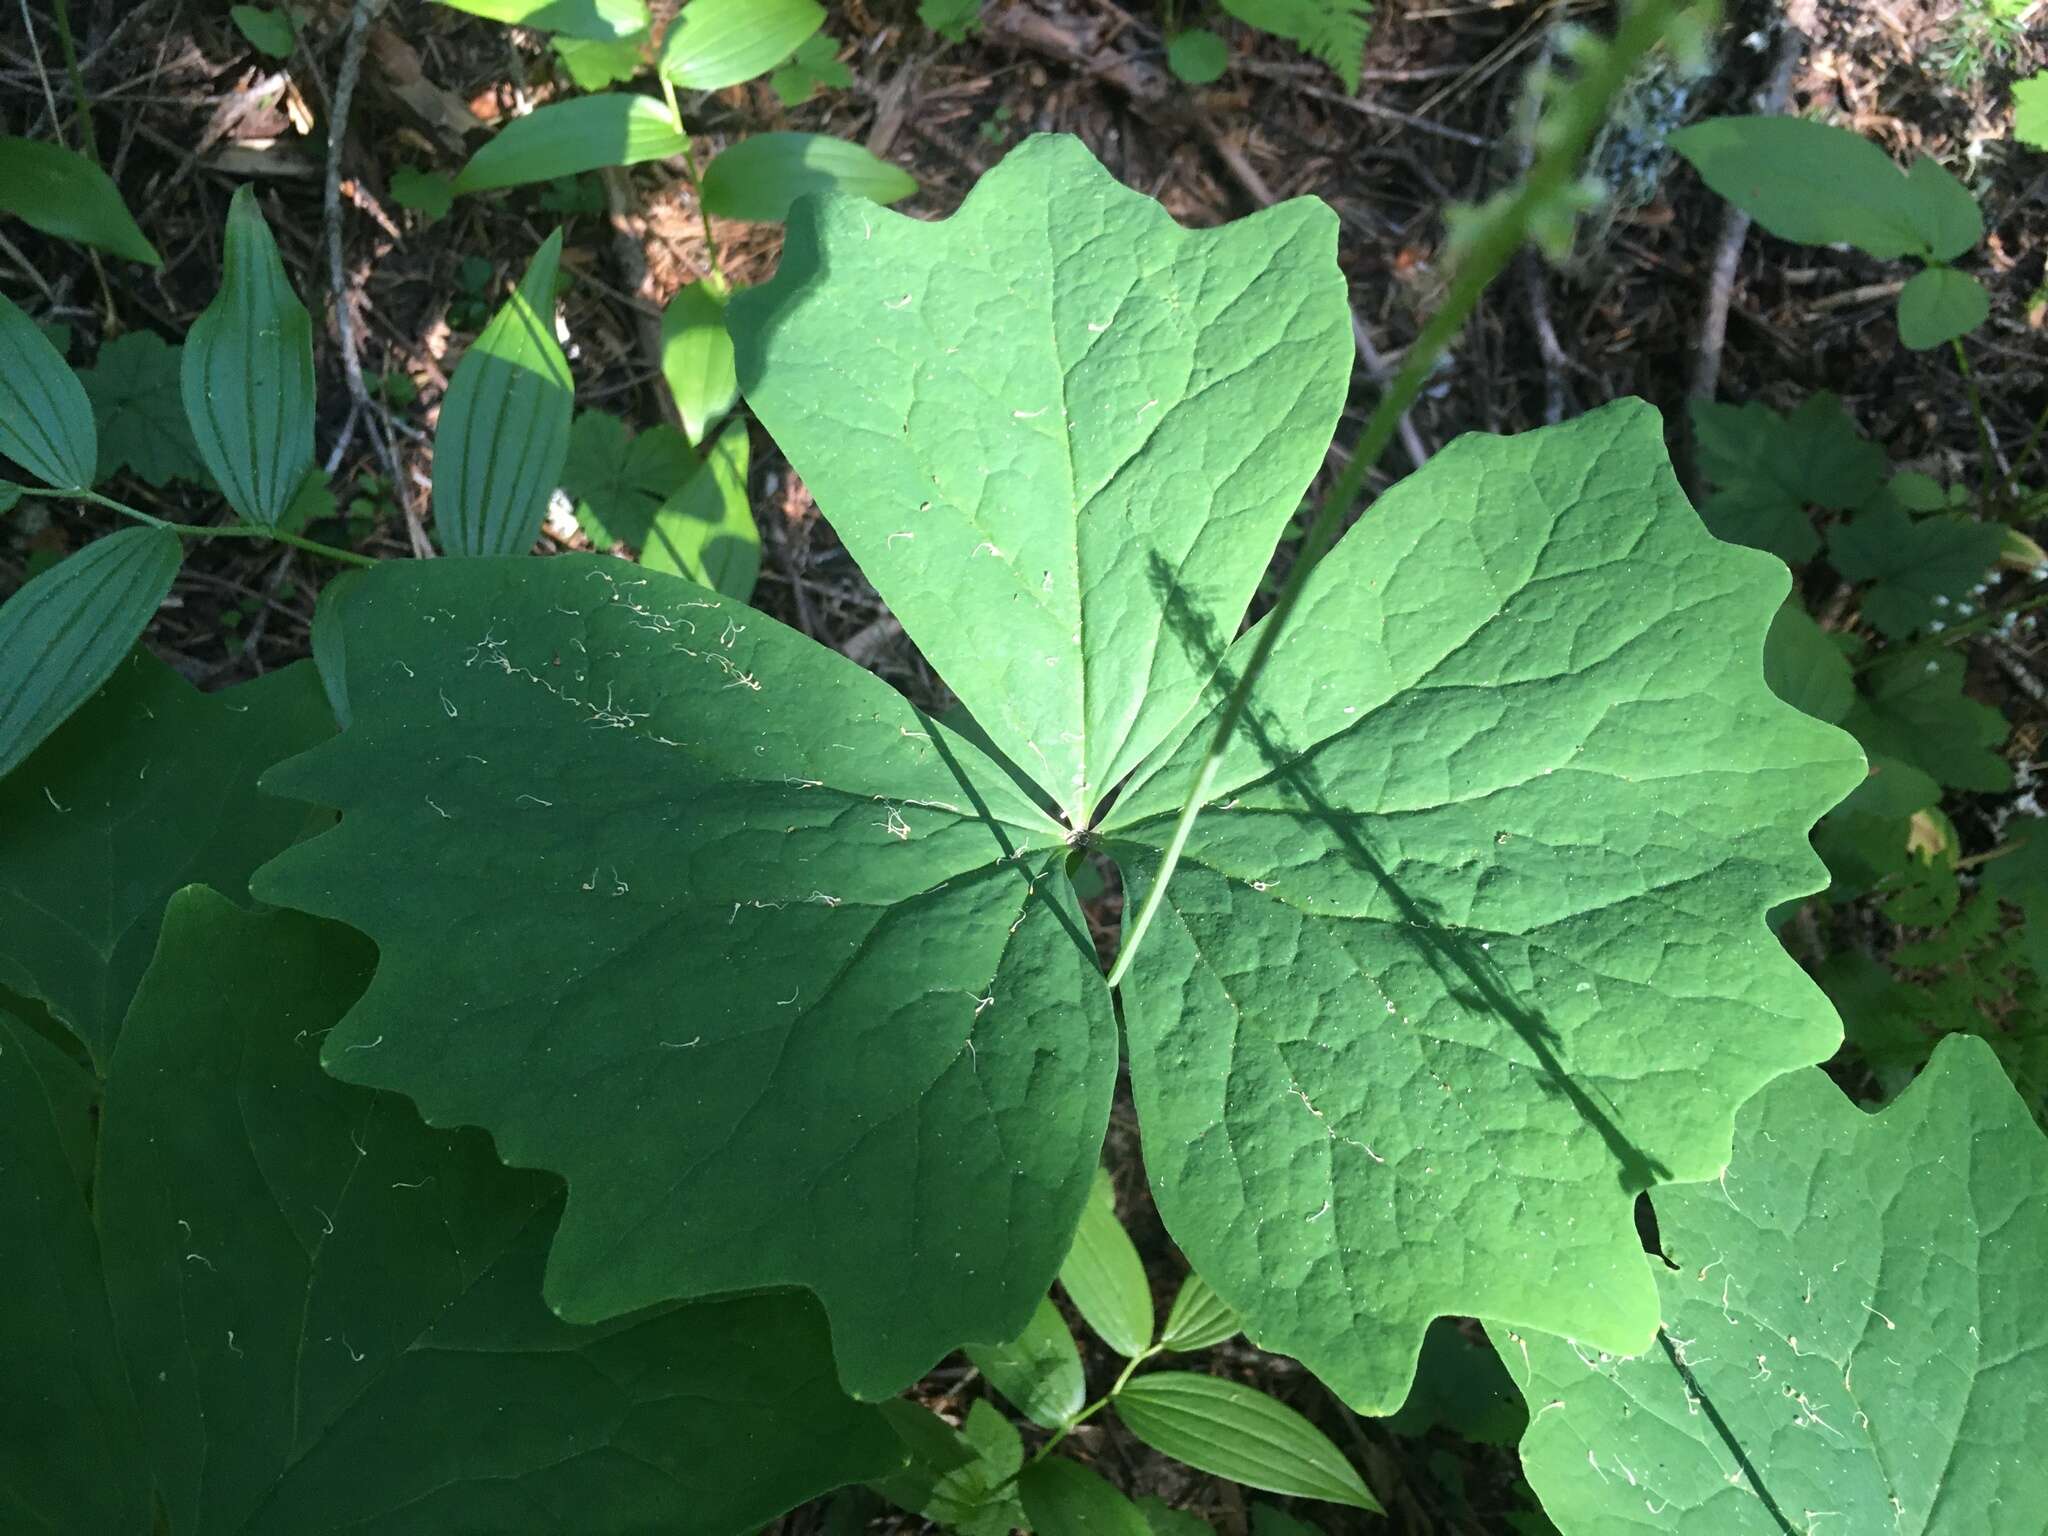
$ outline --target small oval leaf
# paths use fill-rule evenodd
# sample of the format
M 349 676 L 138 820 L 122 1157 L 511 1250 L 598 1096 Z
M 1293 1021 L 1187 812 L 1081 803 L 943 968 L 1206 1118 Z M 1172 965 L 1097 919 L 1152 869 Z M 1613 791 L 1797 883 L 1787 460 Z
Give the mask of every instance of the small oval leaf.
M 964 1351 L 997 1391 L 1028 1419 L 1044 1428 L 1055 1429 L 1070 1425 L 1085 1404 L 1085 1379 L 1076 1344 L 1057 1308 L 1048 1298 L 1041 1300 L 1024 1332 L 1012 1341 L 998 1345 L 968 1345 Z
M 1228 68 L 1230 56 L 1228 45 L 1223 38 L 1209 29 L 1196 27 L 1178 33 L 1169 42 L 1167 54 L 1169 70 L 1184 83 L 1200 86 L 1212 83 L 1221 77 Z
M 663 104 L 637 92 L 603 93 L 546 105 L 510 123 L 468 161 L 454 181 L 453 190 L 458 195 L 556 179 L 602 168 L 621 167 L 680 154 L 687 148 L 688 138 Z
M 0 138 L 0 211 L 10 212 L 47 234 L 100 248 L 126 259 L 160 267 L 161 257 L 136 224 L 113 181 L 92 161 L 59 145 L 12 136 Z
M 1898 324 L 1901 342 L 1912 350 L 1928 350 L 1963 336 L 1981 325 L 1990 315 L 1989 295 L 1976 278 L 1948 267 L 1936 266 L 1922 271 L 1908 281 L 1898 298 Z
M 1085 1320 L 1110 1347 L 1127 1358 L 1136 1357 L 1151 1344 L 1155 1315 L 1148 1281 L 1139 1254 L 1115 1215 L 1113 1187 L 1106 1170 L 1098 1169 L 1073 1242 L 1058 1279 Z
M 749 136 L 718 155 L 706 169 L 701 183 L 704 209 L 718 217 L 742 221 L 781 222 L 798 196 L 833 190 L 866 197 L 885 206 L 915 193 L 918 183 L 907 173 L 877 158 L 863 147 L 828 135 L 797 133 L 766 133 Z
M 1237 1316 L 1199 1274 L 1190 1273 L 1171 1307 L 1161 1341 L 1162 1347 L 1175 1352 L 1192 1352 L 1208 1348 L 1235 1335 L 1241 1328 Z
M 547 499 L 559 480 L 568 449 L 574 393 L 567 362 L 554 333 L 555 288 L 561 245 L 559 229 L 540 248 L 519 286 L 466 353 L 449 386 L 437 425 L 433 474 L 433 507 L 444 550 L 449 555 L 524 554 L 536 539 Z
M 1117 1413 L 1131 1432 L 1155 1450 L 1205 1472 L 1266 1491 L 1315 1498 L 1381 1513 L 1381 1506 L 1337 1448 L 1304 1417 L 1264 1393 L 1232 1381 L 1184 1372 L 1158 1372 L 1133 1378 L 1115 1399 Z
M 813 0 L 691 0 L 669 29 L 658 64 L 659 72 L 672 83 L 691 90 L 712 91 L 753 79 L 782 62 L 824 25 L 825 10 Z
M 639 563 L 652 569 L 668 571 L 744 602 L 751 596 L 760 568 L 760 534 L 753 518 L 748 491 L 749 441 L 745 423 L 737 422 L 726 428 L 688 480 L 657 509 Z
M 185 412 L 201 456 L 227 500 L 246 524 L 276 527 L 313 464 L 314 395 L 311 317 L 294 293 L 252 188 L 245 185 L 234 194 L 227 222 L 223 282 L 212 303 L 192 325 L 183 348 L 181 381 Z
M 711 280 L 689 283 L 676 293 L 663 311 L 661 330 L 661 369 L 675 402 L 686 435 L 694 446 L 702 442 L 710 429 L 730 411 L 739 397 L 733 344 L 725 324 L 725 298 Z
M 1151 1536 L 1151 1529 L 1140 1509 L 1095 1473 L 1069 1458 L 1048 1458 L 1024 1469 L 1017 1484 L 1031 1528 L 1045 1536 Z
M 98 456 L 98 439 L 90 402 L 79 379 L 33 321 L 13 303 L 0 294 L 0 451 L 52 488 L 81 491 L 92 485 Z
M 111 675 L 166 596 L 182 560 L 179 536 L 164 527 L 130 527 L 98 540 L 30 580 L 0 607 L 0 775 L 4 775 L 29 754 Z

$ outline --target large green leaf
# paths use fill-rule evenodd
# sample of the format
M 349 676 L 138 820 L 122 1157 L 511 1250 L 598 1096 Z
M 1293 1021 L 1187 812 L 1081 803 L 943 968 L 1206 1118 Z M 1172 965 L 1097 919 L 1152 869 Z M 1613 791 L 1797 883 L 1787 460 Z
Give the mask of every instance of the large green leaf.
M 1849 243 L 1882 260 L 1912 255 L 1947 261 L 1967 250 L 1982 235 L 1981 217 L 1967 190 L 1935 162 L 1922 158 L 1905 174 L 1878 145 L 1849 130 L 1789 115 L 1712 118 L 1677 131 L 1669 140 L 1714 191 L 1738 205 L 1778 238 L 1805 244 Z
M 168 1533 L 509 1531 L 740 1533 L 820 1490 L 887 1470 L 898 1456 L 883 1423 L 836 1391 L 822 1322 L 810 1302 L 782 1296 L 655 1309 L 598 1329 L 566 1326 L 539 1302 L 538 1272 L 561 1202 L 555 1181 L 503 1169 L 484 1136 L 430 1131 L 401 1100 L 345 1086 L 320 1071 L 315 1046 L 367 980 L 373 951 L 358 935 L 293 913 L 249 914 L 200 887 L 171 899 L 158 952 L 126 1023 L 106 1090 L 91 1219 L 132 1408 L 111 1385 L 88 1413 L 72 1393 L 31 1397 L 39 1434 L 0 1446 L 0 1481 L 59 1530 L 142 1531 L 149 1522 L 87 1518 L 113 1497 L 95 1486 L 89 1505 L 52 1476 L 139 1416 L 142 1432 L 114 1458 L 125 1482 L 148 1474 Z M 8 1231 L 63 1228 L 71 1292 L 49 1316 L 77 1320 L 40 1353 L 73 1355 L 76 1379 L 100 1381 L 108 1344 L 79 1191 L 45 1153 L 27 1189 L 11 1165 L 0 1187 Z M 32 1125 L 46 1098 L 15 1069 L 0 1079 L 9 1096 L 0 1123 Z M 20 1356 L 9 1353 L 7 1379 L 25 1383 Z
M 972 746 L 848 663 L 751 610 L 676 578 L 594 557 L 382 565 L 342 606 L 353 723 L 336 742 L 277 771 L 265 784 L 345 810 L 341 824 L 259 875 L 259 895 L 350 921 L 381 947 L 376 985 L 325 1046 L 325 1063 L 349 1080 L 410 1093 L 433 1122 L 485 1125 L 508 1161 L 564 1173 L 571 1196 L 549 1268 L 548 1295 L 566 1317 L 601 1318 L 667 1298 L 794 1283 L 817 1291 L 831 1315 L 843 1378 L 863 1396 L 895 1391 L 963 1340 L 1006 1340 L 1023 1329 L 1063 1256 L 1097 1157 L 1115 1066 L 1115 1025 L 1065 879 L 1063 832 Z
M 0 212 L 12 213 L 47 234 L 101 248 L 125 259 L 160 267 L 162 259 L 134 221 L 114 183 L 96 163 L 58 144 L 12 136 L 0 137 Z
M 1275 540 L 1321 461 L 1349 380 L 1353 356 L 1344 280 L 1334 261 L 1335 220 L 1324 206 L 1303 199 L 1214 230 L 1184 231 L 1155 203 L 1117 184 L 1074 139 L 1037 137 L 1010 154 L 947 222 L 918 223 L 852 198 L 828 198 L 795 217 L 775 281 L 734 297 L 728 313 L 747 396 L 872 582 L 996 744 L 1054 794 L 1079 826 L 1109 790 L 1186 713 L 1243 613 Z
M 795 201 L 804 195 L 838 191 L 885 205 L 899 201 L 917 191 L 917 181 L 903 170 L 880 159 L 860 145 L 825 134 L 776 132 L 750 135 L 719 154 L 705 170 L 702 185 L 703 207 L 711 215 L 735 220 L 769 222 L 786 219 Z
M 755 78 L 779 64 L 822 27 L 827 14 L 815 0 L 692 0 L 670 25 L 657 66 L 660 74 L 680 87 L 702 91 L 717 90 Z
M 164 527 L 127 527 L 96 541 L 30 579 L 0 605 L 0 778 L 12 774 L 112 673 L 158 610 L 180 567 L 183 550 L 177 534 Z
M 1983 1042 L 1958 1036 L 1939 1045 L 1926 1072 L 1880 1115 L 1865 1114 L 1817 1071 L 1786 1075 L 1743 1109 L 1733 1153 L 1721 1178 L 1662 1189 L 1654 1198 L 1668 1267 L 1656 1265 L 1664 1325 L 1654 1348 L 1622 1360 L 1559 1338 L 1493 1329 L 1496 1345 L 1532 1405 L 1522 1462 L 1550 1517 L 1567 1536 L 1631 1536 L 1648 1528 L 1691 1536 L 1780 1536 L 1784 1532 L 2010 1536 L 2041 1531 L 2048 1502 L 2048 1466 L 2036 1452 L 2048 1388 L 2048 1317 L 2039 1304 L 2040 1277 L 2048 1266 L 2048 1145 Z
M 213 302 L 189 328 L 181 358 L 181 383 L 186 415 L 200 454 L 225 498 L 247 524 L 275 528 L 313 465 L 314 389 L 311 318 L 292 290 L 276 246 L 250 186 L 244 185 L 233 196 L 226 226 L 223 283 Z
M 202 695 L 161 662 L 140 651 L 131 653 L 77 713 L 0 785 L 0 953 L 0 985 L 40 1001 L 79 1038 L 103 1073 L 123 1015 L 154 950 L 162 907 L 174 890 L 197 881 L 246 902 L 249 874 L 309 828 L 305 806 L 257 793 L 254 781 L 266 768 L 332 734 L 332 726 L 312 667 L 298 664 L 218 694 Z
M 0 450 L 47 485 L 66 490 L 85 489 L 93 483 L 98 450 L 92 407 L 78 378 L 38 326 L 5 296 L 0 294 Z
M 464 355 L 449 386 L 437 424 L 433 470 L 433 509 L 445 551 L 452 555 L 478 556 L 520 554 L 531 548 L 568 454 L 574 387 L 554 329 L 555 285 L 562 241 L 559 229 L 542 244 L 517 288 Z
M 560 178 L 602 168 L 626 166 L 683 153 L 688 138 L 663 104 L 641 93 L 600 93 L 547 104 L 510 123 L 472 156 L 455 179 L 453 190 L 458 195 Z
M 1315 573 L 1258 686 L 1170 892 L 1123 991 L 1134 1085 L 1155 1199 L 1173 1237 L 1261 1345 L 1299 1357 L 1362 1411 L 1389 1412 L 1403 1400 L 1425 1326 L 1440 1313 L 1516 1318 L 1619 1350 L 1643 1346 L 1657 1316 L 1632 1217 L 1634 1194 L 1662 1179 L 1705 1177 L 1723 1161 L 1736 1107 L 1773 1075 L 1829 1056 L 1841 1034 L 1827 1002 L 1770 937 L 1764 911 L 1822 883 L 1806 830 L 1863 775 L 1852 741 L 1771 697 L 1759 666 L 1765 632 L 1789 583 L 1777 562 L 1708 538 L 1677 488 L 1654 411 L 1631 401 L 1520 438 L 1460 438 L 1380 501 Z M 1214 724 L 1203 718 L 1139 770 L 1109 815 L 1106 837 L 1137 903 Z M 1223 662 L 1226 681 L 1255 640 L 1248 634 Z

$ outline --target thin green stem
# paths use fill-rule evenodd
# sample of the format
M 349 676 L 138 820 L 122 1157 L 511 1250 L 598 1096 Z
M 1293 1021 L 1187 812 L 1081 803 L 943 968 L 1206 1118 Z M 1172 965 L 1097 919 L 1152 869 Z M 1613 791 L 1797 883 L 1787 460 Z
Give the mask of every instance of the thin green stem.
M 1966 394 L 1978 435 L 1980 451 L 1980 505 L 1989 508 L 1997 474 L 1994 451 L 1979 389 L 1960 338 L 1950 340 L 1959 371 L 1966 385 Z
M 87 158 L 99 165 L 100 160 L 92 114 L 70 23 L 68 0 L 53 0 L 53 13 L 60 45 L 78 116 L 83 147 Z
M 678 132 L 683 135 L 687 179 L 699 212 L 709 265 L 713 273 L 723 276 L 716 239 L 712 230 L 710 216 L 703 202 L 701 173 L 694 139 L 684 126 L 677 97 L 672 82 L 663 76 L 660 81 L 665 100 Z
M 1110 1405 L 1117 1397 L 1140 1366 L 1163 1351 L 1163 1346 L 1155 1343 L 1128 1361 L 1107 1392 L 1084 1408 L 1056 1431 L 1038 1451 L 1014 1473 L 988 1491 L 993 1495 L 1017 1481 L 1025 1470 L 1047 1459 L 1072 1431 Z
M 2033 425 L 2019 453 L 2013 461 L 2003 489 L 2008 496 L 2017 501 L 2020 488 L 2020 478 L 2033 460 L 2042 438 L 2044 429 L 2048 429 L 2048 404 L 2044 404 Z
M 1582 155 L 1638 61 L 1664 37 L 1672 21 L 1689 7 L 1690 0 L 1643 0 L 1627 12 L 1615 36 L 1563 99 L 1519 190 L 1501 209 L 1484 215 L 1458 265 L 1448 296 L 1407 351 L 1403 365 L 1381 398 L 1343 472 L 1321 504 L 1273 608 L 1260 625 L 1256 644 L 1224 707 L 1213 738 L 1199 766 L 1150 889 L 1127 934 L 1108 978 L 1111 987 L 1120 984 L 1157 912 L 1253 690 L 1299 602 L 1309 576 L 1395 434 L 1401 418 L 1423 390 L 1443 352 L 1462 329 L 1488 286 L 1520 249 L 1537 218 L 1568 194 Z
M 258 538 L 286 545 L 339 562 L 371 569 L 379 563 L 375 558 L 321 543 L 281 530 L 241 525 L 197 525 L 165 520 L 92 490 L 59 490 L 23 487 L 22 495 L 60 500 L 81 500 L 107 509 L 149 526 L 167 529 L 188 538 Z

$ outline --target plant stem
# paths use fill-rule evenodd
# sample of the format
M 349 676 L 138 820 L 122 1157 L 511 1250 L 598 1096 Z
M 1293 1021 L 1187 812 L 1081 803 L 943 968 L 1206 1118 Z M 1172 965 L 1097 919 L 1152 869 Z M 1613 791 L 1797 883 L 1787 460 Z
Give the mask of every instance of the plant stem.
M 1086 1406 L 1069 1421 L 1060 1427 L 1018 1471 L 989 1490 L 990 1494 L 999 1492 L 1019 1479 L 1023 1471 L 1047 1459 L 1072 1431 L 1112 1403 L 1139 1367 L 1162 1351 L 1162 1346 L 1155 1343 L 1128 1361 L 1107 1392 L 1101 1397 Z
M 375 558 L 324 544 L 285 531 L 244 525 L 211 526 L 182 523 L 163 519 L 91 490 L 57 490 L 24 486 L 23 496 L 62 500 L 79 500 L 103 507 L 149 526 L 166 529 L 191 538 L 259 538 L 286 545 L 339 562 L 372 569 L 379 563 Z
M 703 203 L 701 176 L 694 139 L 684 127 L 678 101 L 672 83 L 663 75 L 661 85 L 665 100 L 679 133 L 683 134 L 685 141 L 686 176 L 699 212 L 709 265 L 713 273 L 723 277 L 718 249 L 709 214 Z
M 88 159 L 99 165 L 100 159 L 90 105 L 70 23 L 68 0 L 53 0 L 53 13 L 60 45 L 78 116 L 83 149 Z
M 1951 339 L 1951 346 L 1961 375 L 1965 383 L 1968 402 L 1977 431 L 1981 456 L 1980 475 L 1980 505 L 1988 510 L 1991 502 L 1996 470 L 1994 451 L 1979 389 L 1959 337 Z
M 1485 215 L 1459 263 L 1447 297 L 1408 350 L 1401 369 L 1381 398 L 1345 469 L 1320 506 L 1273 608 L 1261 623 L 1254 648 L 1221 713 L 1215 735 L 1200 764 L 1151 887 L 1108 975 L 1109 985 L 1119 985 L 1160 905 L 1252 692 L 1299 601 L 1309 575 L 1396 432 L 1401 417 L 1422 391 L 1442 354 L 1464 326 L 1487 287 L 1520 249 L 1534 221 L 1554 201 L 1567 196 L 1580 158 L 1639 59 L 1663 38 L 1672 21 L 1689 7 L 1690 0 L 1644 0 L 1627 11 L 1614 38 L 1559 103 L 1555 119 L 1519 190 L 1503 208 Z

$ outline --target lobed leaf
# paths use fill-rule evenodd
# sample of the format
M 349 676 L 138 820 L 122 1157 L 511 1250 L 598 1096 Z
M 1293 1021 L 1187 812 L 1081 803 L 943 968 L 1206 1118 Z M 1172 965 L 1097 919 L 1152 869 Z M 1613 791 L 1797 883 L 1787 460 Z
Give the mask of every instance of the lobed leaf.
M 0 294 L 0 451 L 53 489 L 82 490 L 93 485 L 99 447 L 91 407 L 79 379 L 36 324 L 10 301 Z
M 157 611 L 180 567 L 183 551 L 177 534 L 163 527 L 128 527 L 101 538 L 30 579 L 0 606 L 0 778 L 9 775 L 106 681 Z
M 698 91 L 718 90 L 753 79 L 779 64 L 822 27 L 827 14 L 815 0 L 692 0 L 671 24 L 657 63 L 658 73 L 676 85 Z
M 10 830 L 0 845 L 0 985 L 43 1002 L 88 1051 L 97 1071 L 104 1074 L 130 1000 L 156 946 L 160 915 L 173 890 L 202 882 L 246 904 L 249 874 L 309 828 L 305 806 L 259 794 L 254 781 L 269 766 L 333 734 L 312 667 L 294 665 L 217 694 L 203 696 L 157 659 L 137 650 L 127 655 L 62 727 L 0 783 L 0 822 Z
M 1141 1374 L 1127 1383 L 1114 1399 L 1117 1414 L 1134 1435 L 1155 1450 L 1205 1472 L 1257 1489 L 1318 1499 L 1384 1513 L 1356 1471 L 1324 1434 L 1298 1413 L 1264 1393 L 1234 1381 L 1184 1372 L 1163 1371 Z
M 185 414 L 181 383 L 182 349 L 148 331 L 133 331 L 102 344 L 92 367 L 79 371 L 79 380 L 91 403 L 98 441 L 95 484 L 126 470 L 158 488 L 175 478 L 210 486 L 211 481 Z
M 515 291 L 465 353 L 447 389 L 436 428 L 433 479 L 435 521 L 447 554 L 469 556 L 520 554 L 531 548 L 568 454 L 574 391 L 567 362 L 554 333 L 555 285 L 561 246 L 559 229 L 542 245 Z
M 1863 776 L 1850 739 L 1772 698 L 1757 663 L 1788 578 L 1776 561 L 1707 538 L 1677 487 L 1654 411 L 1626 401 L 1560 426 L 1505 439 L 1468 435 L 1387 494 L 1318 568 L 1259 685 L 1122 1000 L 1154 1199 L 1170 1232 L 1256 1342 L 1301 1359 L 1361 1412 L 1389 1412 L 1404 1399 L 1425 1326 L 1434 1315 L 1571 1316 L 1555 1328 L 1616 1351 L 1643 1346 L 1657 1317 L 1631 1211 L 1637 1191 L 1719 1166 L 1737 1106 L 1770 1077 L 1833 1052 L 1840 1025 L 1761 920 L 1770 907 L 1821 883 L 1806 830 Z M 1103 829 L 1132 903 L 1142 900 L 1213 722 L 1192 716 L 1124 788 Z M 1248 633 L 1222 661 L 1213 701 L 1257 639 Z
M 1495 1344 L 1532 1405 L 1522 1465 L 1564 1536 L 1659 1531 L 1768 1536 L 1790 1529 L 1988 1535 L 2038 1531 L 2048 1499 L 2048 1471 L 2030 1447 L 2048 1391 L 2048 1321 L 2032 1300 L 2048 1251 L 2048 1144 L 1983 1041 L 1954 1036 L 1937 1046 L 1928 1069 L 1882 1114 L 1865 1114 L 1817 1070 L 1786 1075 L 1743 1108 L 1730 1161 L 1720 1178 L 1661 1189 L 1654 1198 L 1667 1265 L 1657 1264 L 1664 1327 L 1648 1352 L 1618 1359 L 1559 1338 L 1493 1328 Z
M 639 93 L 599 93 L 547 104 L 509 123 L 472 156 L 455 178 L 451 192 L 460 195 L 556 179 L 603 168 L 628 166 L 684 153 L 688 137 L 662 103 Z
M 58 144 L 14 136 L 0 136 L 0 212 L 11 213 L 45 234 L 103 249 L 125 259 L 159 267 L 163 260 L 136 223 L 112 180 L 91 160 Z
M 977 750 L 850 663 L 749 609 L 671 576 L 574 555 L 557 559 L 389 564 L 368 573 L 341 609 L 353 719 L 339 740 L 274 772 L 265 785 L 345 810 L 340 826 L 272 864 L 256 881 L 260 896 L 349 921 L 381 946 L 376 983 L 326 1045 L 325 1063 L 348 1080 L 404 1090 L 435 1123 L 487 1125 L 508 1162 L 562 1172 L 570 1200 L 548 1269 L 548 1298 L 567 1318 L 604 1318 L 667 1298 L 802 1284 L 827 1304 L 843 1379 L 863 1397 L 893 1393 L 960 1343 L 1016 1336 L 1054 1278 L 1096 1163 L 1116 1064 L 1115 1025 L 1066 881 L 1062 831 Z
M 185 411 L 199 454 L 224 497 L 246 524 L 276 528 L 313 465 L 314 393 L 311 317 L 293 292 L 252 187 L 244 185 L 233 195 L 226 227 L 222 286 L 213 301 L 190 327 L 181 354 L 181 382 Z
M 1211 231 L 1184 231 L 1154 202 L 1117 184 L 1074 139 L 1037 137 L 1011 153 L 945 222 L 921 224 L 848 197 L 825 199 L 794 218 L 777 278 L 732 300 L 728 313 L 747 397 L 870 580 L 999 748 L 1054 794 L 1075 826 L 1086 826 L 1102 797 L 1188 710 L 1248 603 L 1267 555 L 1323 458 L 1354 360 L 1343 278 L 1334 261 L 1335 217 L 1303 199 Z
M 594 1330 L 554 1319 L 537 1299 L 538 1268 L 561 1203 L 553 1181 L 504 1170 L 481 1135 L 430 1132 L 399 1100 L 346 1087 L 320 1072 L 315 1045 L 366 980 L 373 954 L 358 935 L 290 913 L 246 914 L 200 887 L 171 899 L 158 952 L 123 1030 L 106 1090 L 91 1216 L 44 1124 L 52 1097 L 18 1067 L 21 1030 L 0 1023 L 0 1121 L 31 1155 L 0 1170 L 6 1228 L 44 1234 L 33 1274 L 49 1311 L 34 1339 L 0 1325 L 9 1380 L 38 1363 L 35 1392 L 7 1395 L 0 1491 L 54 1529 L 142 1530 L 152 1523 L 171 1534 L 533 1529 L 536 1521 L 591 1532 L 670 1531 L 739 1536 L 818 1490 L 887 1470 L 897 1455 L 884 1426 L 836 1392 L 816 1308 L 787 1296 L 662 1308 Z
M 713 216 L 741 221 L 778 222 L 787 219 L 795 202 L 806 195 L 837 192 L 886 206 L 914 194 L 918 182 L 906 172 L 876 157 L 864 147 L 829 135 L 786 132 L 752 134 L 719 153 L 705 169 L 700 190 L 705 211 Z
M 1827 544 L 1829 559 L 1845 580 L 1874 583 L 1860 604 L 1863 616 L 1888 638 L 1903 639 L 1934 623 L 1947 609 L 1968 599 L 1996 564 L 2004 540 L 2001 528 L 1966 518 L 1938 515 L 1915 518 L 1894 504 L 1877 505 L 1830 529 Z

